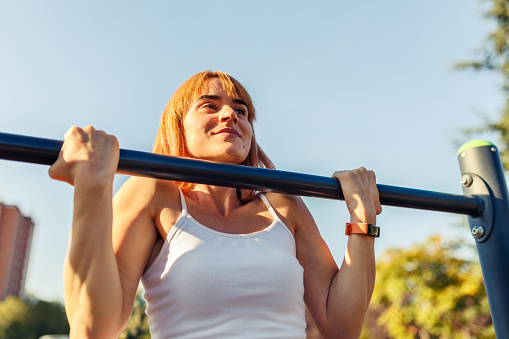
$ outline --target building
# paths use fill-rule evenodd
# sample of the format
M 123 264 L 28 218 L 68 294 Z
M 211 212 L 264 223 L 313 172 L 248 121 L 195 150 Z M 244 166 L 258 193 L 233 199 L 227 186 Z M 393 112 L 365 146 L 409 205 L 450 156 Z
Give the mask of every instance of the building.
M 0 202 L 0 301 L 9 295 L 24 296 L 24 287 L 28 261 L 34 224 L 30 217 L 23 216 L 19 209 L 15 206 L 5 205 Z

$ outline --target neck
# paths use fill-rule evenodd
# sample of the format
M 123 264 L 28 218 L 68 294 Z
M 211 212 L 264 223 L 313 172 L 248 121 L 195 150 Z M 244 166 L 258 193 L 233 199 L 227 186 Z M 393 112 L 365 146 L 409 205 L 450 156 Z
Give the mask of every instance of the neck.
M 243 205 L 243 204 L 237 196 L 236 189 L 227 187 L 215 186 L 200 184 L 193 184 L 190 188 L 185 190 L 185 195 L 197 203 L 205 207 L 215 208 L 220 214 L 225 215 Z

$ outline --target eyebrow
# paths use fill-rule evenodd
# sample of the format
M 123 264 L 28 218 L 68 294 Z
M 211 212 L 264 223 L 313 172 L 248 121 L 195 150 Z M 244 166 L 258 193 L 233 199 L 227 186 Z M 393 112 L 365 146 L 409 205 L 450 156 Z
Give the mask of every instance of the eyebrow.
M 206 99 L 217 100 L 221 100 L 221 97 L 216 95 L 209 95 L 205 94 L 196 99 L 198 100 Z M 247 107 L 248 107 L 247 103 L 243 100 L 237 98 L 233 98 L 232 101 L 234 103 L 243 105 Z

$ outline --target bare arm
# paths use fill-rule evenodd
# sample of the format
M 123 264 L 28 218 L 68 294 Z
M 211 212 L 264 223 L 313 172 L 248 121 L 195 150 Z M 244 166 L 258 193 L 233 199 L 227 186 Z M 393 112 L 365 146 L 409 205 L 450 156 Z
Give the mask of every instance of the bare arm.
M 305 297 L 306 304 L 324 338 L 358 338 L 361 332 L 365 314 L 370 301 L 374 286 L 375 277 L 374 238 L 363 235 L 351 235 L 348 241 L 345 258 L 339 270 L 326 244 L 320 235 L 313 219 L 304 204 L 300 200 L 293 222 L 296 226 L 295 234 L 297 245 L 297 256 L 304 269 Z M 376 216 L 381 210 L 373 172 L 362 169 L 351 171 L 336 172 L 333 176 L 340 180 L 350 214 L 350 222 L 366 222 L 374 224 L 376 220 Z
M 115 137 L 89 127 L 82 129 L 73 127 L 66 134 L 63 147 L 59 158 L 49 171 L 50 176 L 55 179 L 65 181 L 75 186 L 74 193 L 74 208 L 73 221 L 68 250 L 64 266 L 64 283 L 65 305 L 71 329 L 71 338 L 116 338 L 122 330 L 129 317 L 139 279 L 134 273 L 121 275 L 113 245 L 113 221 L 112 188 L 113 178 L 118 162 L 118 144 Z M 131 263 L 135 268 L 144 267 L 143 256 L 138 260 Z M 144 243 L 145 248 L 151 245 L 149 241 Z
M 76 186 L 75 191 L 73 223 L 69 242 L 69 246 L 64 265 L 64 282 L 65 306 L 71 329 L 71 338 L 78 337 L 116 337 L 121 321 L 120 315 L 123 303 L 122 289 L 112 245 L 112 204 L 111 199 L 112 189 L 108 187 L 101 190 L 92 188 Z

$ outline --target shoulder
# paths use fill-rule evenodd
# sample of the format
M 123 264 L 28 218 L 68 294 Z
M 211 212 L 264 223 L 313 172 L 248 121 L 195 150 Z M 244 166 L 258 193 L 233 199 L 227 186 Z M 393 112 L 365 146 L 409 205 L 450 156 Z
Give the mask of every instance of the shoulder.
M 113 218 L 112 237 L 113 249 L 122 281 L 123 287 L 133 299 L 141 276 L 146 268 L 150 265 L 157 244 L 160 237 L 156 221 L 160 203 L 166 196 L 168 201 L 177 201 L 173 204 L 178 204 L 178 187 L 172 182 L 165 182 L 151 178 L 131 177 L 122 186 L 115 195 L 113 202 Z
M 142 253 L 147 261 L 150 253 L 158 238 L 167 233 L 172 224 L 172 216 L 179 214 L 181 210 L 179 194 L 179 190 L 174 182 L 142 177 L 131 177 L 122 186 L 115 195 L 113 202 L 113 240 L 115 252 L 126 258 L 131 258 L 125 262 L 135 259 L 130 257 L 131 253 Z M 167 224 L 167 228 L 162 227 L 161 218 L 161 211 L 165 210 L 170 212 Z
M 265 195 L 275 210 L 278 215 L 289 228 L 293 231 L 297 231 L 301 226 L 310 222 L 314 223 L 312 216 L 302 198 L 298 196 L 278 193 L 268 192 Z
M 139 213 L 143 210 L 153 216 L 160 207 L 162 200 L 167 206 L 175 205 L 175 208 L 180 209 L 179 190 L 177 186 L 174 182 L 170 181 L 151 178 L 139 177 L 132 176 L 128 179 L 116 193 L 114 199 L 114 203 L 115 209 L 130 212 Z
M 279 207 L 277 208 L 289 209 L 304 204 L 301 197 L 293 195 L 279 193 L 271 192 L 264 192 L 264 194 L 273 206 L 274 208 Z
M 148 203 L 152 202 L 163 195 L 167 198 L 176 197 L 178 198 L 179 190 L 176 184 L 172 181 L 141 177 L 132 176 L 125 182 L 115 195 L 115 200 L 128 200 L 134 202 L 143 202 Z

